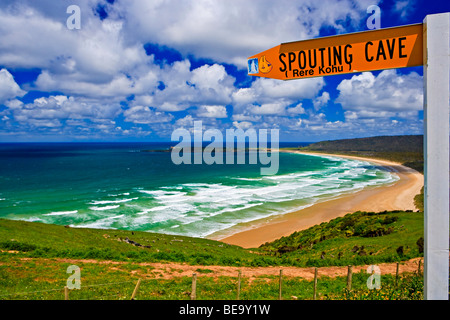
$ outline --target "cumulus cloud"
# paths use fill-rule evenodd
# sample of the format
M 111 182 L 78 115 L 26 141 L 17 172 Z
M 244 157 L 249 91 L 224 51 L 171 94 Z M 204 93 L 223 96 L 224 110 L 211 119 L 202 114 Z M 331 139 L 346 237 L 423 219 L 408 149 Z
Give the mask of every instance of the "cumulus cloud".
M 252 113 L 258 115 L 281 115 L 285 114 L 287 103 L 282 101 L 280 102 L 276 102 L 263 104 L 260 106 L 251 106 L 248 110 Z
M 140 124 L 147 124 L 165 122 L 170 122 L 174 118 L 173 115 L 162 112 L 155 111 L 153 108 L 142 106 L 135 106 L 131 108 L 124 111 L 125 121 Z
M 144 42 L 160 43 L 176 49 L 185 54 L 192 54 L 198 57 L 210 58 L 220 62 L 245 66 L 246 59 L 251 53 L 255 53 L 285 42 L 294 41 L 316 37 L 322 27 L 334 28 L 340 33 L 350 26 L 357 27 L 366 15 L 365 9 L 371 4 L 376 4 L 380 1 L 357 1 L 345 0 L 337 2 L 330 0 L 321 1 L 305 0 L 300 2 L 288 0 L 273 1 L 267 0 L 238 0 L 218 1 L 214 0 L 180 1 L 171 0 L 165 1 L 154 1 L 137 0 L 118 3 L 117 8 L 126 16 L 128 33 L 135 39 Z
M 26 92 L 20 88 L 9 71 L 5 69 L 1 69 L 0 72 L 0 104 L 2 104 L 11 99 L 24 96 Z
M 233 125 L 236 129 L 240 129 L 245 130 L 252 128 L 253 126 L 252 122 L 246 121 L 233 121 Z
M 13 121 L 29 128 L 44 127 L 62 127 L 64 122 L 69 121 L 68 125 L 77 125 L 86 127 L 91 126 L 95 128 L 100 129 L 106 125 L 109 127 L 114 123 L 114 119 L 121 111 L 120 105 L 110 105 L 94 103 L 78 100 L 73 97 L 60 95 L 38 98 L 31 103 L 24 104 L 16 99 L 7 105 L 8 109 L 2 112 L 9 117 L 8 121 Z
M 227 112 L 225 107 L 224 106 L 216 105 L 204 105 L 199 107 L 197 114 L 198 117 L 217 118 L 227 118 Z
M 323 87 L 325 83 L 322 77 L 317 78 L 311 78 L 294 81 L 282 81 L 274 79 L 260 78 L 253 82 L 250 90 L 253 90 L 252 96 L 257 97 L 266 101 L 273 99 L 289 99 L 293 100 L 304 99 L 313 99 Z
M 350 79 L 343 80 L 337 88 L 340 92 L 336 102 L 340 103 L 348 116 L 353 117 L 369 118 L 378 117 L 406 117 L 417 116 L 418 111 L 423 108 L 423 78 L 414 72 L 404 75 L 400 74 L 395 70 L 385 70 L 375 76 L 370 72 L 355 75 Z
M 58 16 L 48 16 L 42 9 L 45 4 L 37 5 L 33 2 L 22 1 L 4 8 L 0 8 L 0 35 L 2 39 L 0 46 L 0 63 L 14 67 L 26 67 L 47 69 L 52 74 L 72 74 L 75 80 L 106 81 L 121 71 L 129 70 L 141 64 L 146 57 L 145 52 L 140 43 L 124 43 L 122 27 L 123 22 L 97 19 L 93 14 L 93 9 L 83 5 L 83 20 L 82 28 L 76 31 L 67 29 L 65 22 L 67 17 L 66 7 L 53 1 L 51 2 L 60 10 Z
M 110 19 L 100 20 L 95 14 L 96 1 L 85 0 L 77 2 L 82 11 L 82 26 L 80 30 L 70 30 L 65 26 L 68 15 L 65 10 L 70 3 L 66 1 L 28 1 L 12 2 L 8 1 L 0 6 L 0 36 L 2 40 L 0 44 L 0 64 L 13 68 L 29 68 L 42 70 L 37 80 L 33 85 L 37 89 L 43 91 L 59 91 L 65 94 L 94 97 L 116 97 L 120 99 L 130 94 L 142 93 L 150 90 L 157 84 L 155 75 L 151 70 L 152 58 L 146 54 L 141 42 L 128 42 L 122 30 L 123 21 Z
M 187 60 L 175 62 L 172 66 L 166 66 L 162 68 L 158 78 L 164 85 L 164 89 L 155 91 L 153 97 L 153 106 L 159 110 L 170 111 L 181 111 L 193 106 L 204 105 L 208 105 L 225 106 L 231 102 L 231 96 L 235 89 L 233 84 L 235 80 L 232 76 L 228 75 L 224 67 L 218 64 L 206 65 L 196 68 L 191 71 L 191 63 Z
M 292 114 L 305 114 L 305 110 L 302 105 L 302 103 L 299 103 L 297 106 L 290 108 L 287 109 L 287 113 Z
M 327 104 L 330 99 L 330 97 L 329 93 L 325 91 L 325 92 L 322 93 L 322 95 L 315 98 L 313 104 L 314 104 L 314 108 L 316 111 L 318 110 Z
M 297 81 L 282 81 L 273 79 L 259 78 L 252 83 L 251 87 L 238 89 L 232 95 L 234 106 L 234 114 L 267 115 L 278 115 L 291 116 L 304 113 L 304 108 L 297 103 L 300 100 L 314 99 L 318 94 L 325 84 L 323 78 L 314 78 L 304 79 Z

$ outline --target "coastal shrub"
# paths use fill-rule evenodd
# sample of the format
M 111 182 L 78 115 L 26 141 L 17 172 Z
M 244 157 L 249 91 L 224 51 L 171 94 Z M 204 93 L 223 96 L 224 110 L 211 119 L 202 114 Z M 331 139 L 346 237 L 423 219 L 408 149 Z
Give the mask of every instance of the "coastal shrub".
M 420 237 L 417 241 L 416 243 L 418 247 L 419 253 L 423 253 L 424 251 L 424 238 L 422 237 Z
M 273 260 L 269 259 L 265 257 L 258 257 L 250 262 L 250 266 L 259 267 L 267 266 L 272 265 L 273 265 Z M 282 261 L 281 263 L 283 263 Z
M 171 256 L 168 252 L 162 251 L 161 251 L 153 254 L 152 257 L 156 260 L 164 260 L 169 261 L 171 260 Z
M 220 257 L 218 262 L 220 265 L 235 266 L 239 266 L 246 263 L 243 262 L 239 257 L 235 257 L 235 258 L 224 256 L 226 257 Z
M 55 252 L 55 250 L 53 250 L 47 247 L 38 247 L 30 253 L 34 257 L 44 257 L 49 258 L 54 256 Z
M 393 232 L 394 228 L 390 227 L 391 228 L 387 228 L 383 226 L 379 225 L 371 225 L 373 226 L 368 226 L 366 229 L 362 230 L 362 231 L 359 235 L 363 237 L 377 237 L 389 234 Z
M 83 256 L 84 259 L 92 259 L 109 260 L 120 259 L 120 254 L 119 254 L 108 248 L 99 249 L 91 247 L 86 250 Z
M 295 247 L 291 246 L 283 245 L 285 246 L 281 246 L 277 251 L 281 254 L 294 251 L 297 249 Z
M 0 242 L 0 246 L 2 249 L 19 251 L 24 252 L 32 251 L 36 249 L 38 247 L 37 246 L 32 244 L 24 243 L 17 241 L 10 240 L 6 241 Z
M 126 257 L 134 260 L 140 258 L 141 258 L 141 256 L 138 252 L 134 251 L 130 251 L 126 253 L 125 254 Z
M 193 261 L 192 261 L 194 264 L 205 265 L 213 264 L 214 262 L 214 257 L 210 254 L 205 254 L 201 253 L 194 256 L 193 257 Z

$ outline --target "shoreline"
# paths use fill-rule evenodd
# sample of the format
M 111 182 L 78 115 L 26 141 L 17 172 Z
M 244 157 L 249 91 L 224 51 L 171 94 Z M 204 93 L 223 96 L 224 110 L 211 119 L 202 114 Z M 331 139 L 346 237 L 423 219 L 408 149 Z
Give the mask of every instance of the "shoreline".
M 424 183 L 423 175 L 415 170 L 392 161 L 354 156 L 296 151 L 283 151 L 279 152 L 287 152 L 321 156 L 328 156 L 365 161 L 375 164 L 397 175 L 400 179 L 393 184 L 375 187 L 369 187 L 351 194 L 346 194 L 334 199 L 316 203 L 309 207 L 294 211 L 278 216 L 274 216 L 242 224 L 232 228 L 237 231 L 232 234 L 213 234 L 206 238 L 246 248 L 255 248 L 263 244 L 291 234 L 296 231 L 300 231 L 321 223 L 358 211 L 369 211 L 416 210 L 414 203 L 414 198 L 420 191 Z

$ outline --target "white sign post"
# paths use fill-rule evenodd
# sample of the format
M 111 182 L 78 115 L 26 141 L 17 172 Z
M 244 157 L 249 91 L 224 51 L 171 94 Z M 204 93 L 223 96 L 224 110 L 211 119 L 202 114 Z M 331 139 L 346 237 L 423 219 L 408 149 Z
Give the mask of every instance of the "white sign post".
M 426 300 L 448 300 L 449 294 L 449 162 L 449 83 L 450 69 L 449 56 L 450 52 L 449 45 L 450 13 L 428 15 L 423 22 L 424 60 L 424 216 L 424 295 Z

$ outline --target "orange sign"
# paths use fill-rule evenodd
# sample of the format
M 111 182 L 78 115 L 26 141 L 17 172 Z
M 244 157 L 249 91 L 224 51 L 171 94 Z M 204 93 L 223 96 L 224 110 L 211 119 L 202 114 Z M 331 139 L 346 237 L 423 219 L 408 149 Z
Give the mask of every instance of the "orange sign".
M 248 58 L 248 75 L 285 80 L 306 78 L 367 71 L 418 66 L 423 65 L 423 28 L 422 24 L 413 25 L 348 34 L 282 44 Z

